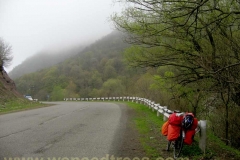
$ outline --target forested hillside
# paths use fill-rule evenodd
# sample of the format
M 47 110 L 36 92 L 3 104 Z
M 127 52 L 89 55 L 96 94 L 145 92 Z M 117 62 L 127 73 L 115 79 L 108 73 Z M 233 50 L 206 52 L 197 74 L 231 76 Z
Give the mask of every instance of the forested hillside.
M 13 79 L 15 79 L 25 74 L 32 73 L 44 68 L 50 67 L 67 59 L 76 55 L 81 52 L 84 48 L 84 46 L 79 46 L 81 45 L 74 47 L 73 47 L 69 49 L 66 49 L 58 51 L 44 51 L 36 54 L 31 57 L 28 58 L 19 65 L 14 68 L 13 69 L 13 70 L 9 72 L 9 76 Z
M 102 39 L 97 41 L 72 58 L 67 59 L 63 62 L 37 72 L 25 75 L 15 80 L 18 90 L 24 95 L 28 94 L 40 100 L 63 100 L 64 97 L 80 97 L 123 96 L 134 95 L 152 97 L 156 97 L 145 91 L 140 93 L 139 88 L 135 82 L 144 83 L 145 79 L 147 84 L 151 82 L 147 80 L 152 76 L 148 75 L 141 78 L 141 75 L 146 73 L 145 69 L 136 69 L 130 68 L 124 63 L 123 54 L 124 49 L 129 46 L 128 44 L 123 42 L 123 36 L 118 32 L 114 32 Z M 148 90 L 149 85 L 147 85 L 141 90 Z M 142 94 L 146 92 L 146 96 Z M 25 64 L 26 67 L 29 66 Z

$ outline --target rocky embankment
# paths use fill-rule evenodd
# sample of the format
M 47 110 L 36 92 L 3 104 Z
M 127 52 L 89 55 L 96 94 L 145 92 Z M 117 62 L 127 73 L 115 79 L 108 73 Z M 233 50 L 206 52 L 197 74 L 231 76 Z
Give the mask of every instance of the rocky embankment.
M 5 102 L 9 99 L 13 98 L 17 98 L 18 96 L 18 98 L 23 97 L 20 93 L 17 92 L 15 83 L 14 82 L 8 75 L 6 71 L 5 71 L 3 67 L 0 67 L 0 103 Z

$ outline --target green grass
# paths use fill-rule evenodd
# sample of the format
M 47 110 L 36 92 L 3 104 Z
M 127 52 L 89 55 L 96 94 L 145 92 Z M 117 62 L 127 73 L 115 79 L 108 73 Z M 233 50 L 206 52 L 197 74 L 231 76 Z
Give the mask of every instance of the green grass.
M 184 145 L 183 150 L 182 148 L 182 153 L 181 153 L 183 157 L 186 156 L 184 157 L 189 157 L 189 159 L 196 160 L 194 159 L 198 160 L 196 159 L 202 159 L 203 155 L 204 156 L 202 151 L 201 150 L 198 146 L 199 141 L 198 143 L 198 141 L 194 141 L 191 145 Z
M 240 159 L 240 151 L 238 149 L 232 148 L 233 147 L 227 145 L 222 141 L 221 140 L 221 139 L 216 136 L 211 132 L 208 132 L 207 135 L 208 135 L 209 149 L 209 153 L 210 153 L 217 156 L 222 157 L 224 157 L 226 159 L 231 159 L 229 158 L 236 159 Z M 218 155 L 215 154 L 218 153 Z
M 155 159 L 159 157 L 167 158 L 172 157 L 173 153 L 173 151 L 167 152 L 162 151 L 162 149 L 166 149 L 167 141 L 165 136 L 161 135 L 160 130 L 160 129 L 164 122 L 163 119 L 163 115 L 159 114 L 161 115 L 158 118 L 156 111 L 154 112 L 150 109 L 147 106 L 130 102 L 127 102 L 127 105 L 132 108 L 137 112 L 137 115 L 134 121 L 138 130 L 141 135 L 141 139 L 140 140 L 143 147 L 147 155 L 151 159 Z M 198 142 L 195 142 L 191 145 L 184 145 L 182 152 L 182 157 L 188 157 L 192 159 L 198 158 L 202 156 L 203 155 L 201 150 L 200 150 L 198 146 Z M 159 138 L 150 139 L 151 136 L 157 137 Z M 153 128 L 158 131 L 153 132 Z
M 19 98 L 17 99 L 11 99 L 7 101 L 3 102 L 5 103 L 0 103 L 0 114 L 4 114 L 14 112 L 26 110 L 31 109 L 42 107 L 48 106 L 45 104 L 40 103 L 38 102 L 30 101 L 23 99 Z
M 155 159 L 158 157 L 167 157 L 165 158 L 172 156 L 172 151 L 168 152 L 167 154 L 160 150 L 158 149 L 161 148 L 162 149 L 166 148 L 166 144 L 159 144 L 159 140 L 158 142 L 155 138 L 155 141 L 149 139 L 149 136 L 152 136 L 152 132 L 151 128 L 154 126 L 158 128 L 159 130 L 158 135 L 154 135 L 159 137 L 167 142 L 165 139 L 166 139 L 166 137 L 161 135 L 160 130 L 160 129 L 164 122 L 163 120 L 163 116 L 161 114 L 158 118 L 156 111 L 154 112 L 150 109 L 147 106 L 129 102 L 126 104 L 137 112 L 137 118 L 135 119 L 135 123 L 139 132 L 142 136 L 141 137 L 141 143 L 143 146 L 146 152 L 148 157 L 151 157 L 151 159 Z M 199 149 L 197 140 L 191 145 L 184 145 L 182 152 L 182 157 L 188 157 L 192 159 L 195 159 L 203 156 L 202 151 Z M 159 148 L 155 148 L 158 147 L 160 147 Z
M 166 137 L 162 136 L 160 132 L 160 129 L 164 122 L 163 120 L 163 116 L 157 117 L 156 111 L 154 112 L 146 106 L 141 104 L 137 104 L 132 102 L 125 102 L 128 106 L 136 111 L 136 117 L 134 121 L 138 130 L 140 134 L 141 139 L 140 140 L 143 147 L 147 155 L 151 159 L 155 159 L 158 157 L 166 157 L 166 154 L 159 150 L 162 146 L 165 147 L 165 144 L 159 144 L 159 139 L 155 138 L 154 139 L 150 139 L 151 136 L 156 137 L 160 137 L 160 139 L 166 139 Z M 207 141 L 206 152 L 204 155 L 198 146 L 199 144 L 198 139 L 199 141 L 199 134 L 195 135 L 195 140 L 192 145 L 184 145 L 182 152 L 182 157 L 188 157 L 192 160 L 210 160 L 215 159 L 213 160 L 236 159 L 240 159 L 240 151 L 229 146 L 228 146 L 217 137 L 212 134 L 209 129 L 207 132 Z M 154 128 L 159 130 L 159 132 L 154 132 Z M 168 155 L 172 156 L 172 152 Z
M 160 152 L 159 153 L 159 148 L 155 147 L 159 145 L 158 139 L 156 137 L 156 135 L 153 134 L 153 130 L 157 130 L 154 132 L 157 132 L 158 136 L 160 136 L 160 129 L 163 123 L 163 118 L 162 116 L 158 117 L 156 116 L 156 112 L 152 112 L 149 108 L 141 104 L 137 104 L 132 102 L 126 102 L 127 105 L 132 108 L 136 111 L 136 116 L 134 120 L 134 121 L 138 130 L 140 134 L 140 140 L 143 147 L 146 153 L 146 157 L 147 156 L 151 159 L 155 159 L 162 156 Z

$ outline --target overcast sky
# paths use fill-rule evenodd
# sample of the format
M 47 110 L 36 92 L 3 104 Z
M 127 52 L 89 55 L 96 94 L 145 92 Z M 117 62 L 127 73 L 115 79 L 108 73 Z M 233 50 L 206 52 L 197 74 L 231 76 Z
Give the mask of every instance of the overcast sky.
M 12 47 L 12 53 L 13 57 L 12 65 L 4 70 L 9 72 L 16 66 L 23 62 L 28 57 L 41 51 L 48 49 L 52 49 L 71 46 L 87 42 L 93 42 L 108 34 L 113 30 L 113 26 L 110 20 L 110 16 L 115 12 L 120 12 L 121 8 L 118 4 L 114 4 L 112 0 L 0 0 L 0 37 Z

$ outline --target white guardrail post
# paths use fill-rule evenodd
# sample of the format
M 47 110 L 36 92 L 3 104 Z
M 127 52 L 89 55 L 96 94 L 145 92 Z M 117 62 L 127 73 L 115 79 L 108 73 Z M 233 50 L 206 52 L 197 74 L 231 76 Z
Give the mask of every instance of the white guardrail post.
M 150 110 L 151 108 L 151 101 L 148 100 L 147 103 Z
M 163 113 L 164 117 L 163 115 L 163 121 L 167 121 L 169 117 L 169 114 L 167 112 L 167 106 L 164 106 L 163 109 Z
M 155 102 L 147 99 L 145 98 L 136 97 L 132 97 L 126 96 L 128 97 L 114 97 L 90 98 L 64 98 L 64 101 L 88 101 L 103 100 L 101 101 L 108 100 L 108 101 L 112 100 L 116 101 L 116 100 L 120 101 L 120 100 L 124 101 L 127 100 L 128 102 L 131 101 L 137 103 L 143 104 L 153 111 L 153 113 L 156 109 L 157 113 L 157 116 L 163 115 L 163 121 L 167 121 L 170 115 L 171 114 L 174 112 L 168 109 L 167 110 L 167 106 L 160 106 L 160 104 L 155 104 Z M 199 147 L 204 153 L 205 155 L 206 145 L 206 141 L 207 137 L 206 135 L 207 121 L 205 120 L 199 120 L 198 123 L 198 127 L 200 128 L 199 135 L 200 133 Z
M 200 134 L 199 147 L 204 153 L 205 155 L 206 148 L 206 144 L 207 134 L 206 136 L 207 121 L 205 120 L 201 120 L 198 122 L 198 126 L 200 127 L 200 133 L 199 131 Z
M 153 113 L 154 111 L 155 102 L 153 101 L 151 105 L 152 111 Z

